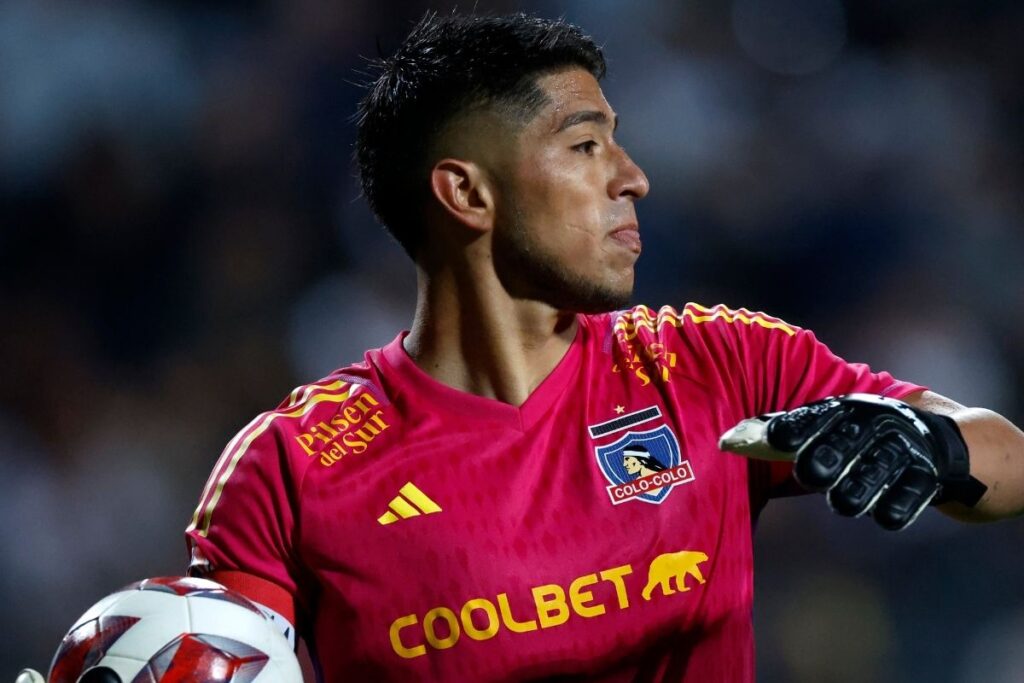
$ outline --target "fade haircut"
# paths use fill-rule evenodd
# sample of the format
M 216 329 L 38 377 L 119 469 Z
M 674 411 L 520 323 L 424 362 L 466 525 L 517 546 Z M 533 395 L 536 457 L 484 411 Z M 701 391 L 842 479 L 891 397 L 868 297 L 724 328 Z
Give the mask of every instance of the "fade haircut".
M 528 123 L 549 100 L 536 82 L 541 76 L 572 67 L 583 68 L 600 81 L 607 68 L 600 48 L 579 28 L 561 20 L 552 21 L 520 13 L 506 16 L 445 15 L 428 12 L 391 56 L 370 63 L 376 73 L 357 111 L 358 133 L 355 152 L 363 193 L 375 215 L 413 259 L 424 239 L 424 208 L 429 195 L 429 170 L 436 160 L 430 157 L 441 133 L 456 116 L 477 109 L 491 109 L 517 127 Z

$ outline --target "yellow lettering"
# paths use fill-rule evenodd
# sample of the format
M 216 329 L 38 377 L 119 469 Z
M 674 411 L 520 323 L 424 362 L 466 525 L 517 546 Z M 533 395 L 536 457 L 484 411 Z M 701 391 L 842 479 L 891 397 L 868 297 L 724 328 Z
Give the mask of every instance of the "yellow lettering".
M 531 620 L 524 622 L 517 622 L 511 613 L 507 593 L 502 593 L 497 596 L 498 608 L 501 615 L 502 621 L 507 628 L 513 632 L 518 633 L 524 633 L 537 630 L 538 626 L 536 620 Z
M 351 423 L 341 414 L 337 414 L 331 418 L 331 424 L 337 427 L 342 432 L 348 429 Z
M 531 589 L 534 599 L 541 628 L 547 628 L 563 624 L 569 619 L 569 610 L 565 600 L 565 593 L 562 587 L 556 584 L 543 585 Z
M 373 424 L 367 424 L 366 426 L 355 431 L 355 434 L 365 441 L 368 442 L 372 441 L 376 436 L 380 434 L 382 430 Z
M 328 453 L 322 453 L 320 459 L 320 464 L 326 467 L 332 466 L 337 460 Z
M 342 458 L 347 453 L 339 443 L 335 443 L 326 453 L 332 460 L 336 462 Z
M 432 608 L 423 617 L 421 625 L 426 644 L 411 644 L 403 641 L 402 630 L 419 623 L 417 616 L 413 614 L 400 617 L 391 624 L 389 634 L 393 650 L 401 657 L 409 659 L 426 654 L 427 647 L 443 650 L 455 647 L 463 633 L 475 641 L 485 641 L 495 637 L 503 625 L 512 633 L 525 633 L 566 624 L 573 612 L 586 619 L 606 614 L 610 603 L 596 602 L 592 587 L 602 581 L 608 581 L 614 586 L 618 608 L 623 609 L 629 608 L 629 600 L 624 578 L 633 573 L 631 565 L 626 564 L 575 578 L 566 589 L 558 584 L 546 584 L 531 589 L 538 620 L 519 621 L 513 616 L 507 592 L 497 594 L 495 601 L 482 597 L 467 600 L 458 612 L 443 606 Z M 483 617 L 476 616 L 475 612 L 481 612 Z
M 651 380 L 643 367 L 637 367 L 634 373 L 637 378 L 641 380 L 641 386 L 645 386 L 650 384 Z
M 333 429 L 325 422 L 322 421 L 318 423 L 318 426 L 322 428 L 330 434 L 331 438 L 338 436 L 339 432 Z
M 395 652 L 400 656 L 406 659 L 410 659 L 426 654 L 426 649 L 424 645 L 417 645 L 410 648 L 404 645 L 401 639 L 400 631 L 407 626 L 415 625 L 418 618 L 414 615 L 406 615 L 395 620 L 391 625 L 389 632 L 391 644 Z
M 375 423 L 380 429 L 382 431 L 386 430 L 390 426 L 382 419 L 382 411 L 378 411 L 371 417 L 371 421 Z
M 597 583 L 598 579 L 596 574 L 590 574 L 577 578 L 571 584 L 569 590 L 569 599 L 574 611 L 581 616 L 588 618 L 599 616 L 605 613 L 606 609 L 603 605 L 587 605 L 586 603 L 594 600 L 592 592 L 582 589 L 586 586 L 589 586 Z
M 353 425 L 361 421 L 362 415 L 356 407 L 350 405 L 345 407 L 344 411 L 345 418 Z
M 306 434 L 300 434 L 295 437 L 295 439 L 307 454 L 311 456 L 314 455 L 315 451 L 309 447 L 313 441 L 312 435 Z
M 483 598 L 476 598 L 468 601 L 463 605 L 460 615 L 463 630 L 470 638 L 480 641 L 490 639 L 497 634 L 500 624 L 494 605 L 488 600 Z M 487 615 L 487 624 L 485 628 L 479 630 L 473 622 L 471 613 L 475 610 L 481 610 Z
M 632 573 L 631 565 L 626 564 L 599 572 L 602 580 L 610 581 L 614 584 L 620 609 L 624 609 L 629 607 L 628 597 L 623 579 L 623 577 Z
M 367 442 L 354 438 L 354 435 L 350 433 L 343 434 L 342 440 L 345 445 L 350 447 L 354 453 L 358 454 L 367 450 Z
M 433 647 L 440 650 L 453 647 L 459 639 L 460 632 L 458 620 L 453 612 L 445 607 L 436 607 L 425 614 L 423 625 L 427 642 Z M 449 633 L 443 638 L 438 637 L 435 627 L 435 623 L 439 618 L 448 623 Z
M 367 391 L 363 391 L 353 403 L 354 405 L 359 407 L 363 414 L 369 413 L 371 406 L 379 406 L 379 402 Z
M 324 443 L 328 443 L 332 440 L 333 436 L 327 435 L 320 433 L 318 429 L 314 426 L 308 431 L 314 438 L 319 440 Z

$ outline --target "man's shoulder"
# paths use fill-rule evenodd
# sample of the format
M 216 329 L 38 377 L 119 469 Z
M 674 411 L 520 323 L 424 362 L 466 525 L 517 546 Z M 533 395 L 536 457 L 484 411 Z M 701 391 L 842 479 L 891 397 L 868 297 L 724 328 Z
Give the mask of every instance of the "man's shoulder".
M 382 392 L 376 367 L 370 360 L 371 356 L 380 350 L 367 351 L 363 361 L 342 367 L 315 381 L 296 386 L 274 409 L 268 412 L 294 417 L 304 414 L 319 403 L 340 403 L 356 399 L 361 393 L 368 392 L 381 396 Z
M 270 451 L 287 454 L 300 461 L 311 459 L 320 452 L 320 444 L 333 442 L 340 433 L 373 417 L 378 410 L 390 403 L 371 355 L 377 350 L 367 351 L 363 361 L 342 367 L 315 381 L 296 386 L 276 407 L 256 415 L 228 444 L 225 453 L 233 452 Z
M 789 336 L 796 334 L 798 328 L 778 318 L 759 311 L 753 311 L 746 308 L 731 308 L 723 303 L 710 307 L 691 301 L 678 308 L 667 304 L 656 309 L 646 305 L 637 305 L 630 308 L 603 314 L 588 316 L 591 325 L 607 327 L 619 340 L 630 341 L 638 337 L 649 338 L 662 337 L 671 332 L 700 335 L 717 330 L 733 331 L 742 334 L 751 329 L 774 330 Z

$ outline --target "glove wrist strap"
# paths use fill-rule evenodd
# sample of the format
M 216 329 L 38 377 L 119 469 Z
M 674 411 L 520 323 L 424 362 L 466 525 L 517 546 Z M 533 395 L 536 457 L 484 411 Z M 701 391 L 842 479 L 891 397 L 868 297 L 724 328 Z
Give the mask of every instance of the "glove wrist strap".
M 927 426 L 937 447 L 941 449 L 945 456 L 944 469 L 940 478 L 941 490 L 932 501 L 933 505 L 953 501 L 959 502 L 973 508 L 981 499 L 988 487 L 970 474 L 970 466 L 968 449 L 956 422 L 950 417 L 918 410 L 918 415 Z

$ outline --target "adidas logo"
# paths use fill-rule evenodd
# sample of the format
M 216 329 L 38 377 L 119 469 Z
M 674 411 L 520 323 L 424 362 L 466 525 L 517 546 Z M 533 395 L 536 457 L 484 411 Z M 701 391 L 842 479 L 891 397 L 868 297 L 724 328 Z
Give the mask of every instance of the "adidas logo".
M 424 514 L 436 513 L 442 511 L 441 507 L 415 486 L 412 482 L 407 482 L 400 490 L 400 494 L 391 500 L 389 504 L 389 511 L 380 516 L 377 520 L 380 525 L 389 525 L 401 519 L 406 519 Z

